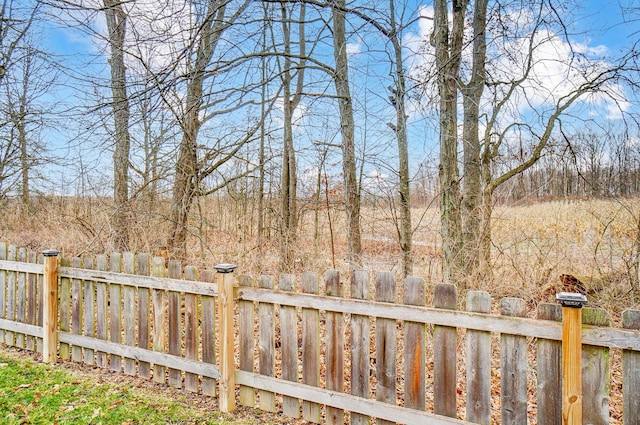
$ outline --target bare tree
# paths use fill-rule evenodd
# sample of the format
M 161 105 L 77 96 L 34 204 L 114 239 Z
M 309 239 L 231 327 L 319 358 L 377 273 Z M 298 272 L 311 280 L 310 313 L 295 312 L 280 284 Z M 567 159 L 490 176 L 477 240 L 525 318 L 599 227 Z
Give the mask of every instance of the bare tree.
M 19 47 L 21 41 L 25 37 L 32 25 L 38 13 L 40 6 L 40 2 L 26 2 L 10 0 L 1 0 L 0 9 L 0 82 L 3 78 L 14 60 L 14 54 Z

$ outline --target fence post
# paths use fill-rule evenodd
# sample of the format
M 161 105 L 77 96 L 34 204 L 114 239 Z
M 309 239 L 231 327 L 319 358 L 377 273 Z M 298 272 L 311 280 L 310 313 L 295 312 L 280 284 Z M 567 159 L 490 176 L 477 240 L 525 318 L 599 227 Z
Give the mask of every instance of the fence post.
M 219 332 L 220 349 L 219 360 L 220 381 L 219 386 L 219 404 L 221 412 L 232 412 L 235 410 L 234 345 L 233 315 L 234 315 L 233 292 L 234 280 L 232 275 L 237 265 L 231 264 L 221 264 L 214 266 L 217 272 L 218 294 Z
M 43 291 L 43 362 L 48 363 L 52 363 L 56 361 L 57 353 L 57 312 L 58 296 L 57 292 L 58 270 L 58 259 L 59 251 L 55 250 L 47 250 L 42 253 L 45 258 L 44 268 Z
M 561 303 L 563 312 L 562 355 L 563 397 L 563 424 L 572 425 L 582 425 L 582 366 L 581 362 L 582 350 L 582 312 L 581 308 L 586 302 L 586 297 L 578 293 L 562 292 L 556 295 L 556 299 Z

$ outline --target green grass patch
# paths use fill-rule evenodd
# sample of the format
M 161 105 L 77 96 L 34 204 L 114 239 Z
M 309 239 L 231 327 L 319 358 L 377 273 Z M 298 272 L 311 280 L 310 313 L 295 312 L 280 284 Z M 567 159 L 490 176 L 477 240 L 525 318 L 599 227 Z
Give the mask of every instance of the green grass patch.
M 170 398 L 124 384 L 105 383 L 93 378 L 79 375 L 63 368 L 38 363 L 28 358 L 21 358 L 0 352 L 0 415 L 3 424 L 152 424 L 245 424 L 254 422 L 245 418 L 237 421 L 219 413 L 188 405 L 187 401 Z

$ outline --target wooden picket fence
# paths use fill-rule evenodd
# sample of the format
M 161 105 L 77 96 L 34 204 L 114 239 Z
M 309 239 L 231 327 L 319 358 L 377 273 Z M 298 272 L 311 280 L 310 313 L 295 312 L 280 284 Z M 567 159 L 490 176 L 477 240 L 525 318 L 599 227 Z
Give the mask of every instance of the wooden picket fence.
M 220 266 L 217 274 L 145 254 L 117 253 L 67 261 L 54 258 L 54 278 L 47 278 L 46 258 L 24 249 L 0 243 L 0 339 L 5 344 L 45 353 L 53 337 L 55 358 L 85 363 L 179 387 L 208 396 L 218 396 L 221 410 L 233 411 L 236 403 L 312 422 L 333 424 L 398 423 L 410 424 L 515 423 L 562 424 L 562 315 L 560 305 L 540 304 L 536 318 L 527 318 L 525 301 L 513 297 L 500 300 L 500 313 L 494 313 L 488 292 L 468 291 L 465 311 L 457 309 L 460 304 L 454 286 L 436 285 L 433 289 L 433 307 L 427 307 L 425 281 L 411 276 L 398 283 L 393 273 L 354 271 L 347 280 L 336 271 L 318 274 L 247 277 L 234 275 L 232 267 Z M 640 424 L 640 310 L 629 310 L 623 313 L 622 328 L 611 327 L 602 309 L 583 309 L 582 386 L 583 423 L 601 424 L 610 423 Z M 48 336 L 47 295 L 53 294 L 57 312 L 52 334 Z M 614 417 L 610 411 L 623 412 L 623 418 Z M 610 410 L 610 402 L 622 404 Z M 56 284 L 49 290 L 48 281 Z

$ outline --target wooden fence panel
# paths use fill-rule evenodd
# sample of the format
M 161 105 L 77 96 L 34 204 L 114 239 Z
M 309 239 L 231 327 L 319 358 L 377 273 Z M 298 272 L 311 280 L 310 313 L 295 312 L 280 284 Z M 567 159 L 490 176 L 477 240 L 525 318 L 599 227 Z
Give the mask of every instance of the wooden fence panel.
M 6 309 L 6 319 L 8 320 L 15 321 L 16 317 L 16 293 L 17 289 L 16 284 L 16 272 L 12 271 L 7 272 L 7 293 L 6 298 L 7 302 Z M 15 246 L 11 245 L 8 247 L 7 260 L 12 261 L 17 261 L 17 250 Z M 5 343 L 10 346 L 15 345 L 15 335 L 13 331 L 5 331 Z
M 351 318 L 351 394 L 360 397 L 369 398 L 370 394 L 369 385 L 369 360 L 370 340 L 369 317 L 362 315 L 352 315 Z M 363 270 L 356 270 L 352 273 L 351 280 L 351 298 L 361 300 L 365 300 L 369 299 L 369 274 Z M 351 425 L 366 425 L 370 423 L 370 417 L 356 413 L 351 413 Z
M 185 312 L 184 317 L 185 339 L 185 357 L 192 360 L 198 360 L 198 322 L 199 318 L 198 303 L 198 298 L 196 294 L 185 293 Z M 187 391 L 194 392 L 198 392 L 198 375 L 186 371 L 184 381 L 184 386 Z M 188 265 L 185 269 L 185 279 L 194 281 L 198 281 L 198 272 L 196 268 Z
M 181 356 L 181 312 L 182 306 L 180 293 L 176 291 L 168 291 L 168 318 L 169 322 L 168 331 L 168 351 L 170 355 Z M 169 385 L 179 388 L 182 386 L 182 372 L 178 369 L 168 368 L 168 379 Z M 168 266 L 168 277 L 174 279 L 180 279 L 182 274 L 180 261 L 176 260 L 170 260 Z
M 640 352 L 627 350 L 623 350 L 623 399 L 624 425 L 640 425 Z M 640 330 L 640 310 L 625 310 L 622 315 L 622 324 L 625 329 Z
M 151 309 L 150 304 L 150 290 L 142 287 L 138 289 L 138 303 L 137 307 L 138 315 L 138 347 L 144 349 L 150 349 L 150 322 L 149 318 Z M 150 262 L 148 254 L 137 254 L 137 274 L 147 277 L 150 273 Z M 151 375 L 150 364 L 144 361 L 138 361 L 138 375 L 145 379 L 150 379 Z
M 83 319 L 83 335 L 89 337 L 95 337 L 95 286 L 93 281 L 89 280 L 84 280 L 83 286 Z M 93 349 L 85 348 L 83 354 L 84 363 L 91 365 L 95 364 L 94 352 Z M 82 265 L 84 269 L 93 269 L 94 267 L 93 259 L 89 257 L 82 258 Z
M 7 319 L 6 312 L 6 304 L 7 300 L 6 296 L 7 292 L 7 273 L 4 269 L 0 269 L 0 319 Z M 7 244 L 4 242 L 0 242 L 0 260 L 7 260 Z M 4 329 L 0 329 L 0 343 L 5 342 L 5 333 Z
M 610 382 L 609 359 L 609 350 L 608 348 L 583 345 L 582 356 L 583 423 L 597 425 L 604 425 L 609 423 L 609 402 Z M 592 308 L 583 308 L 582 317 L 583 324 L 599 326 L 609 326 L 610 322 L 605 310 Z
M 108 306 L 107 283 L 99 281 L 95 283 L 96 289 L 96 337 L 102 340 L 107 340 L 108 310 Z M 107 255 L 98 255 L 96 258 L 96 267 L 98 271 L 107 271 L 108 267 L 107 259 Z M 108 364 L 107 359 L 107 353 L 98 351 L 96 354 L 96 365 L 102 368 L 106 368 Z
M 81 280 L 77 279 L 71 279 L 71 333 L 75 335 L 81 335 L 83 328 L 83 310 L 82 306 L 83 302 L 83 293 L 82 295 L 83 284 Z M 82 347 L 73 344 L 71 351 L 71 355 L 72 361 L 79 362 L 83 361 L 82 352 Z M 74 257 L 71 261 L 71 266 L 75 268 L 82 268 L 82 259 L 78 257 Z
M 123 304 L 123 312 L 122 316 L 124 332 L 124 344 L 131 347 L 135 346 L 136 320 L 136 310 L 135 287 L 130 285 L 124 285 L 122 288 Z M 122 264 L 122 272 L 132 275 L 135 274 L 135 258 L 134 254 L 130 252 L 123 253 Z M 125 358 L 123 366 L 125 374 L 132 376 L 136 375 L 136 361 L 132 358 Z
M 270 303 L 259 303 L 259 367 L 259 373 L 266 376 L 273 377 L 275 370 L 275 328 L 274 305 Z M 261 390 L 259 392 L 259 406 L 262 411 L 275 412 L 275 394 L 272 392 Z M 259 287 L 265 289 L 273 289 L 273 278 L 270 276 L 261 276 L 259 280 Z
M 280 308 L 280 334 L 282 365 L 282 378 L 289 381 L 298 382 L 298 342 L 297 319 L 297 312 L 295 307 L 282 305 Z M 294 397 L 283 396 L 283 411 L 284 415 L 292 418 L 299 418 L 300 414 L 300 406 L 299 399 Z M 281 291 L 292 292 L 295 290 L 295 279 L 293 275 L 289 274 L 284 274 L 280 276 L 278 287 Z
M 315 309 L 303 308 L 302 311 L 302 379 L 304 384 L 319 387 L 320 383 L 320 335 L 319 310 Z M 321 409 L 319 404 L 307 401 L 303 401 L 302 406 L 302 416 L 304 420 L 315 423 L 320 423 L 321 417 Z M 302 276 L 302 289 L 303 293 L 314 294 L 319 294 L 319 281 L 318 276 L 314 273 L 304 273 Z
M 453 417 L 457 417 L 457 331 L 455 327 L 434 325 L 434 413 L 444 416 Z M 435 286 L 434 302 L 434 306 L 441 309 L 456 310 L 457 296 L 455 285 L 439 284 Z
M 59 319 L 59 330 L 63 332 L 68 332 L 70 328 L 70 303 L 71 299 L 70 286 L 70 278 L 61 277 L 59 285 L 59 299 L 58 303 Z M 34 275 L 29 275 L 28 280 L 28 293 L 29 301 L 27 311 L 27 322 L 35 324 L 35 300 L 33 299 L 36 295 L 35 288 L 35 284 Z M 69 344 L 64 343 L 60 343 L 59 348 L 59 355 L 62 360 L 70 360 L 70 349 Z M 61 258 L 61 266 L 69 266 L 69 261 Z M 33 346 L 33 340 L 30 345 L 28 342 L 27 349 L 32 349 L 29 345 Z
M 210 296 L 201 296 L 202 314 L 202 352 L 203 362 L 212 364 L 216 364 L 216 332 L 215 328 L 216 306 L 216 301 L 214 297 Z M 204 395 L 216 396 L 216 382 L 213 378 L 207 377 L 202 377 L 202 391 Z M 214 273 L 208 270 L 203 270 L 200 275 L 200 279 L 204 282 L 213 282 L 214 278 Z M 253 328 L 250 329 L 253 333 Z
M 342 313 L 326 311 L 326 383 L 327 389 L 339 392 L 344 392 L 344 318 Z M 325 273 L 324 279 L 325 283 L 326 296 L 343 298 L 343 290 L 341 278 L 339 271 L 333 270 Z M 340 425 L 344 423 L 344 410 L 328 406 L 326 408 L 326 423 L 329 425 Z
M 486 331 L 467 330 L 466 341 L 466 379 L 467 385 L 466 420 L 482 424 L 490 424 L 491 411 L 491 333 Z M 467 295 L 467 310 L 472 312 L 489 313 L 491 306 L 490 294 L 483 291 L 469 291 Z
M 151 294 L 153 310 L 153 320 L 152 325 L 153 329 L 152 338 L 154 352 L 165 353 L 166 341 L 165 333 L 166 319 L 165 304 L 166 296 L 165 291 L 160 289 L 152 289 Z M 165 277 L 165 259 L 162 257 L 154 257 L 152 261 L 151 270 L 151 275 L 155 277 Z M 153 381 L 164 384 L 166 381 L 166 367 L 158 364 L 154 364 L 153 371 Z
M 37 293 L 37 274 L 30 272 L 27 276 L 27 301 L 26 320 L 28 324 L 37 325 L 38 294 Z M 69 331 L 69 280 L 61 279 L 61 297 L 64 305 L 64 293 L 66 292 L 67 317 L 62 317 L 63 311 L 61 311 L 61 326 L 66 325 L 66 330 Z M 26 346 L 27 350 L 33 351 L 37 351 L 37 338 L 31 336 L 27 336 Z M 65 360 L 69 359 L 69 349 L 68 345 L 60 344 L 60 355 Z M 29 251 L 28 256 L 28 262 L 34 264 L 37 262 L 37 253 L 34 251 Z
M 382 318 L 376 318 L 376 400 L 396 405 L 396 353 L 397 349 L 396 328 L 396 321 L 392 319 Z M 396 286 L 395 277 L 392 272 L 378 272 L 376 276 L 375 289 L 376 287 L 376 301 L 392 303 L 396 303 Z M 389 425 L 395 423 L 381 419 L 377 419 L 375 424 L 384 425 Z
M 255 324 L 255 306 L 253 301 L 241 301 L 238 302 L 238 308 L 239 314 L 238 318 L 239 342 L 240 351 L 239 358 L 239 369 L 245 371 L 254 372 L 255 338 L 254 328 Z M 251 387 L 241 385 L 239 391 L 239 401 L 241 405 L 255 408 L 255 389 Z M 253 279 L 248 276 L 241 276 L 238 284 L 242 287 L 253 287 Z
M 37 318 L 36 317 L 37 326 L 43 327 L 43 318 L 44 314 L 43 312 L 44 306 L 43 293 L 44 277 L 39 275 L 36 278 Z M 36 350 L 39 354 L 43 352 L 43 338 L 36 338 Z M 36 255 L 36 262 L 40 264 L 44 264 L 44 257 L 41 253 Z
M 528 401 L 527 384 L 527 342 L 526 337 L 506 334 L 501 334 L 501 414 L 502 424 L 526 425 L 528 420 L 527 401 Z M 501 315 L 515 317 L 526 317 L 526 305 L 524 300 L 516 298 L 503 298 L 501 302 Z
M 122 344 L 122 289 L 121 285 L 111 283 L 109 286 L 109 341 L 119 344 Z M 122 272 L 122 254 L 115 252 L 110 255 L 110 271 L 119 273 Z M 121 372 L 122 368 L 122 357 L 112 354 L 110 356 L 110 370 L 117 372 Z
M 18 272 L 16 278 L 17 285 L 16 312 L 16 320 L 20 323 L 26 323 L 26 273 L 22 272 Z M 16 261 L 25 263 L 27 259 L 27 251 L 25 247 L 19 247 L 17 253 Z M 16 333 L 16 346 L 20 348 L 25 348 L 25 335 L 21 333 Z
M 425 378 L 425 356 L 426 342 L 425 325 L 421 323 L 411 322 L 406 321 L 404 325 L 404 351 L 405 355 L 404 362 L 404 402 L 406 407 L 419 410 L 425 410 L 425 391 L 426 387 Z M 425 306 L 425 283 L 422 278 L 414 277 L 406 277 L 404 280 L 403 295 L 404 294 L 403 302 L 408 305 Z
M 561 362 L 562 346 L 561 341 L 539 339 L 537 345 L 537 371 L 538 375 L 537 384 L 537 417 L 539 425 L 562 425 L 562 391 Z M 559 304 L 539 304 L 537 317 L 541 320 L 549 320 L 558 322 L 562 320 L 562 310 Z

